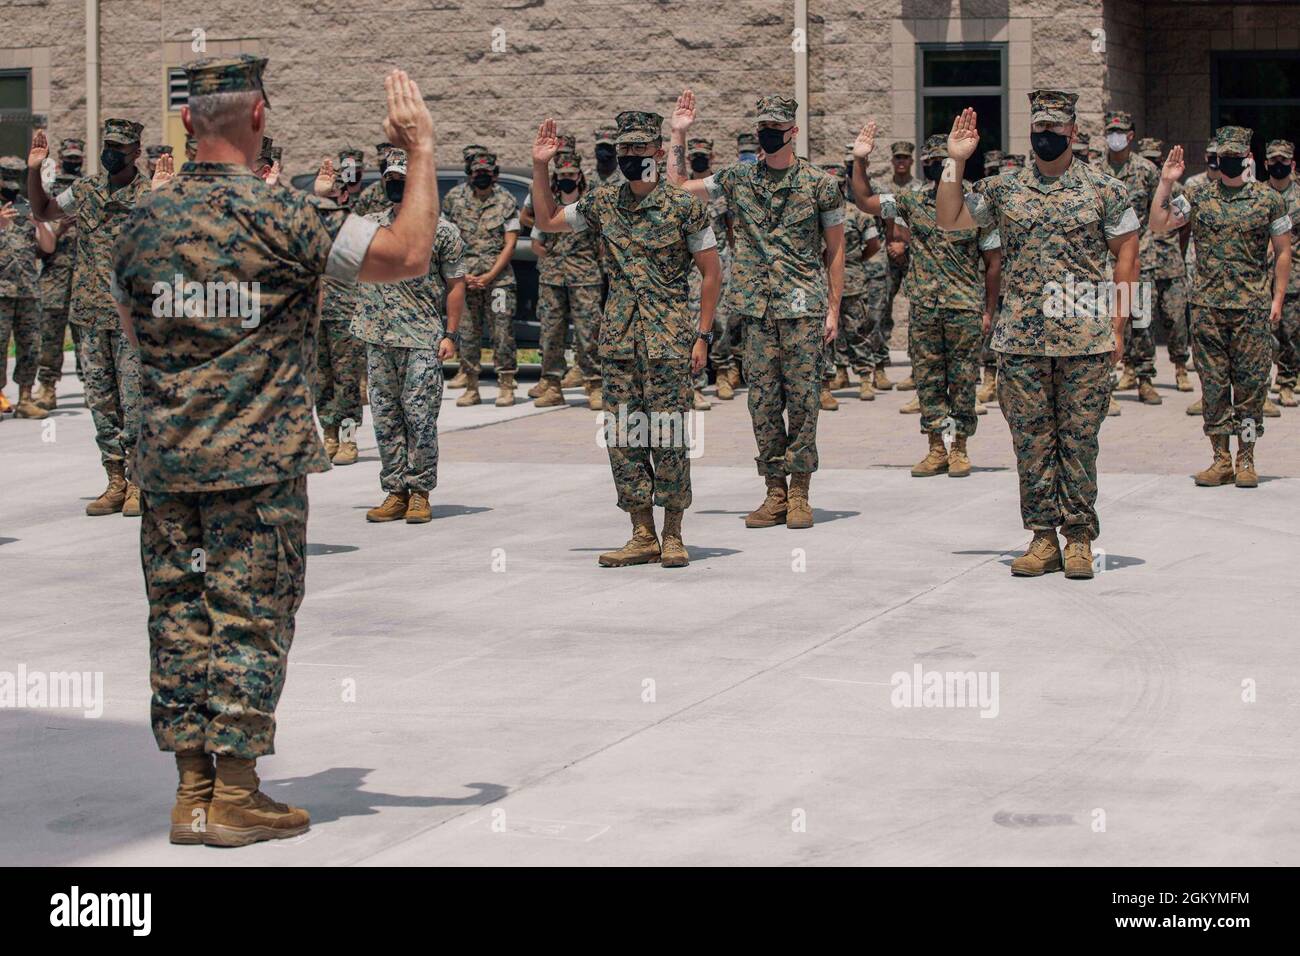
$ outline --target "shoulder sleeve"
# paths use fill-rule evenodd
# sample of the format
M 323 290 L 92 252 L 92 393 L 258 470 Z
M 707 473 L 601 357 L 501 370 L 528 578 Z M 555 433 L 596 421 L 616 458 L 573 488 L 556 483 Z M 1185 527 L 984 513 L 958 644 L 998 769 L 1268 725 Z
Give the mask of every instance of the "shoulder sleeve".
M 689 250 L 694 253 L 716 246 L 716 237 L 712 230 L 711 219 L 707 205 L 699 199 L 687 193 L 682 193 L 686 204 L 683 216 L 682 230 L 687 240 Z
M 966 194 L 964 198 L 965 204 L 976 224 L 982 228 L 991 228 L 997 216 L 997 207 L 1000 201 L 1000 192 L 997 188 L 999 177 L 986 177 L 976 182 L 971 192 Z
M 1280 193 L 1270 187 L 1265 186 L 1269 192 L 1269 205 L 1270 235 L 1275 236 L 1285 235 L 1293 229 L 1293 222 L 1289 214 L 1285 200 Z
M 998 228 L 989 228 L 987 229 L 980 229 L 979 233 L 978 246 L 981 251 L 993 251 L 1001 248 L 1000 234 Z
M 1128 188 L 1121 182 L 1107 176 L 1097 187 L 1102 196 L 1104 229 L 1107 239 L 1117 238 L 1139 230 L 1141 226 L 1140 220 L 1133 207 Z
M 565 206 L 563 212 L 565 221 L 573 232 L 582 232 L 589 228 L 600 231 L 600 221 L 596 209 L 596 198 L 601 188 L 590 190 L 583 194 L 577 202 Z
M 326 275 L 344 282 L 355 281 L 371 241 L 380 227 L 377 222 L 351 213 L 332 201 L 314 197 L 292 198 L 288 191 L 272 194 L 280 202 L 291 204 L 290 210 L 269 210 L 272 222 L 284 222 L 290 227 L 292 239 L 291 247 L 300 264 L 319 275 Z
M 519 217 L 519 207 L 513 196 L 504 190 L 506 198 L 507 219 L 504 227 L 504 231 L 508 232 L 512 231 L 518 233 L 521 228 Z
M 882 219 L 890 220 L 894 220 L 904 215 L 903 211 L 900 207 L 900 196 L 890 192 L 878 194 L 881 204 L 880 215 Z
M 845 199 L 835 180 L 828 175 L 820 174 L 814 189 L 814 198 L 819 211 L 822 228 L 828 228 L 843 224 L 845 217 Z
M 707 195 L 712 199 L 728 197 L 734 180 L 736 167 L 732 166 L 707 177 L 703 181 L 707 191 Z
M 464 244 L 458 228 L 453 224 L 445 220 L 439 223 L 436 239 L 441 274 L 446 280 L 465 275 L 464 256 Z
M 80 194 L 78 187 L 81 181 L 75 181 L 55 197 L 55 201 L 62 212 L 66 215 L 72 215 L 76 210 L 78 205 Z

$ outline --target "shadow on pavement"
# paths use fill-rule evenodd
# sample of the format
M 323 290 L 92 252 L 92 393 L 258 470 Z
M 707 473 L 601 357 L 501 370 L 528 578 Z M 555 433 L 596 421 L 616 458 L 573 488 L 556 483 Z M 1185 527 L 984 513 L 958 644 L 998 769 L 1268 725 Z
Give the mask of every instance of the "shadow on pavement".
M 307 556 L 317 556 L 341 553 L 354 552 L 359 550 L 358 546 L 335 544 L 308 543 L 306 550 Z
M 483 806 L 507 796 L 508 788 L 499 784 L 476 782 L 466 784 L 474 793 L 462 796 L 404 796 L 360 789 L 371 768 L 335 767 L 311 775 L 262 781 L 262 790 L 273 799 L 303 807 L 310 812 L 313 825 L 335 821 L 343 817 L 373 815 L 385 807 Z

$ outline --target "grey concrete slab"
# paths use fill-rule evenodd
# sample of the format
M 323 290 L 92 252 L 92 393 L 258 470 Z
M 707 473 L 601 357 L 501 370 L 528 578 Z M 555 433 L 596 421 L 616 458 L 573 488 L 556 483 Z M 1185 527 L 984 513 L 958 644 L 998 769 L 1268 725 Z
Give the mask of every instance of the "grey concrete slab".
M 1276 864 L 1300 862 L 1296 742 L 1300 679 L 1292 660 L 1299 482 L 1286 470 L 1254 490 L 1194 488 L 1183 465 L 1205 459 L 1194 423 L 1177 408 L 1138 409 L 1106 424 L 1100 485 L 1105 570 L 1092 582 L 1012 579 L 1006 565 L 1024 543 L 1005 428 L 994 408 L 975 443 L 990 467 L 966 479 L 911 480 L 904 467 L 924 451 L 896 393 L 826 415 L 823 467 L 813 482 L 816 528 L 745 530 L 740 517 L 761 498 L 743 399 L 708 412 L 706 454 L 694 464 L 695 503 L 685 525 L 691 568 L 598 569 L 594 558 L 628 535 L 586 410 L 443 406 L 443 462 L 430 525 L 367 525 L 362 511 L 380 500 L 373 432 L 360 429 L 361 463 L 310 479 L 308 585 L 279 714 L 278 753 L 260 764 L 267 791 L 313 811 L 313 831 L 297 840 L 227 852 L 166 844 L 173 769 L 149 733 L 146 613 L 135 520 L 80 514 L 102 485 L 87 414 L 71 388 L 50 442 L 38 422 L 0 421 L 0 607 L 0 671 L 102 671 L 106 701 L 97 720 L 68 709 L 0 709 L 0 863 L 223 865 L 446 864 Z M 923 672 L 997 674 L 996 717 L 972 707 L 895 706 L 893 682 L 919 665 Z M 1261 446 L 1261 460 L 1291 462 L 1300 416 L 1288 411 Z

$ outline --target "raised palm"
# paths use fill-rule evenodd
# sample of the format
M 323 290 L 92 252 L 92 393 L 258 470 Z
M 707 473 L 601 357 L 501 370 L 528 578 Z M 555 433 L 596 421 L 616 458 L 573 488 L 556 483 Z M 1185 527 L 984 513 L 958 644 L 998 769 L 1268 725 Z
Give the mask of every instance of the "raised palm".
M 44 129 L 37 129 L 33 136 L 27 164 L 29 169 L 39 169 L 48 155 L 48 141 Z
M 559 141 L 556 131 L 556 125 L 554 119 L 548 118 L 539 126 L 532 150 L 532 158 L 535 163 L 548 164 L 559 148 Z
M 686 132 L 693 124 L 696 118 L 695 99 L 693 92 L 687 88 L 679 97 L 674 110 L 670 118 L 670 128 L 672 132 Z
M 1176 182 L 1182 177 L 1185 170 L 1184 152 L 1182 146 L 1174 145 L 1161 168 L 1161 180 L 1171 183 Z
M 327 196 L 334 190 L 335 174 L 333 161 L 327 157 L 322 163 L 315 181 L 313 189 L 314 194 L 319 197 Z
M 970 158 L 975 152 L 979 144 L 979 136 L 976 111 L 970 108 L 965 108 L 955 119 L 948 138 L 948 150 L 950 158 L 964 161 Z
M 874 149 L 875 138 L 878 132 L 878 126 L 873 120 L 862 127 L 853 144 L 853 154 L 856 159 L 866 160 Z

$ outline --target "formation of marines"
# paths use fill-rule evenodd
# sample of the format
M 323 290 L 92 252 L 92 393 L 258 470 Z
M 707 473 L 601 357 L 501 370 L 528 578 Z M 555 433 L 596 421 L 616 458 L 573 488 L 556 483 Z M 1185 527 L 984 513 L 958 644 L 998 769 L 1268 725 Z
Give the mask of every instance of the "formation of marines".
M 483 337 L 490 339 L 501 407 L 515 403 L 517 286 L 510 263 L 520 230 L 529 227 L 539 259 L 542 379 L 529 395 L 541 407 L 566 404 L 563 389 L 584 387 L 588 408 L 601 411 L 617 506 L 631 518 L 632 537 L 598 564 L 688 566 L 682 521 L 691 504 L 691 416 L 707 408 L 708 368 L 723 402 L 745 385 L 764 500 L 744 518 L 747 528 L 811 529 L 818 418 L 856 373 L 861 401 L 889 388 L 910 389 L 927 449 L 911 475 L 967 477 L 979 414 L 996 400 L 1012 432 L 1028 546 L 1011 564 L 1016 576 L 1093 577 L 1099 431 L 1121 387 L 1156 405 L 1152 321 L 1164 325 L 1177 389 L 1189 391 L 1193 358 L 1213 460 L 1196 484 L 1253 487 L 1273 365 L 1280 406 L 1294 407 L 1300 360 L 1300 287 L 1290 268 L 1300 220 L 1292 142 L 1268 142 L 1262 182 L 1249 176 L 1250 129 L 1222 127 L 1207 150 L 1208 173 L 1182 183 L 1183 149 L 1137 138 L 1128 113 L 1106 113 L 1104 153 L 1077 127 L 1075 94 L 1047 89 L 1030 93 L 1032 157 L 980 151 L 978 117 L 969 109 L 921 145 L 894 141 L 887 169 L 871 171 L 877 126 L 869 121 L 839 160 L 814 165 L 796 154 L 798 103 L 781 93 L 760 96 L 733 163 L 721 163 L 712 140 L 695 134 L 696 95 L 684 90 L 671 115 L 627 109 L 598 131 L 590 178 L 572 136 L 543 120 L 532 146 L 532 193 L 522 210 L 500 183 L 497 156 L 477 143 L 462 148 L 464 180 L 439 201 L 433 121 L 416 84 L 400 69 L 385 77 L 386 111 L 374 182 L 365 184 L 364 151 L 349 148 L 323 162 L 308 193 L 280 182 L 282 154 L 268 136 L 263 57 L 246 55 L 187 66 L 186 163 L 176 170 L 169 147 L 141 149 L 141 124 L 118 117 L 104 121 L 99 175 L 81 176 L 85 144 L 65 139 L 52 165 L 45 131 L 35 133 L 28 160 L 0 159 L 0 331 L 17 342 L 15 417 L 40 419 L 56 406 L 68 326 L 109 485 L 85 511 L 141 517 L 141 556 L 149 604 L 152 727 L 160 750 L 174 752 L 179 776 L 169 835 L 174 843 L 234 846 L 300 834 L 311 824 L 308 811 L 273 801 L 260 790 L 255 761 L 274 751 L 275 714 L 305 583 L 307 476 L 357 461 L 356 432 L 368 403 L 379 450 L 382 502 L 365 513 L 370 522 L 431 521 L 444 364 L 457 360 L 458 406 L 479 405 Z M 907 300 L 909 379 L 887 377 L 895 297 Z

